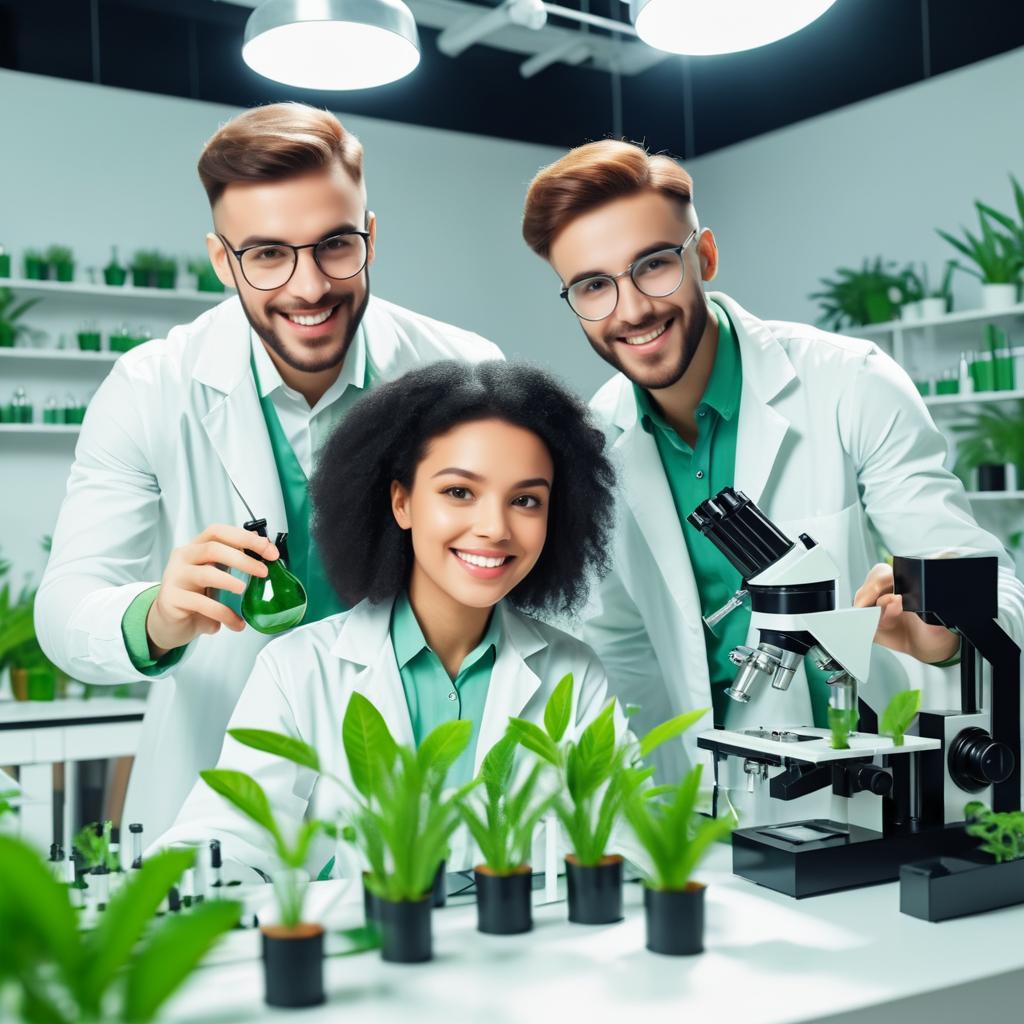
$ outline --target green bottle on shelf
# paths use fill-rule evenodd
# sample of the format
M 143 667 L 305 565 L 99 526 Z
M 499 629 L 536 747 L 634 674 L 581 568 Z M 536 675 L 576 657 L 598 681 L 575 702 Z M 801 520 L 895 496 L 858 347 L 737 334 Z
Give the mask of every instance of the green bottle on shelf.
M 302 622 L 307 608 L 307 596 L 303 586 L 297 577 L 287 569 L 286 533 L 279 533 L 275 541 L 280 557 L 274 561 L 266 562 L 269 574 L 265 577 L 251 576 L 242 597 L 241 608 L 242 616 L 247 623 L 259 632 L 269 635 L 277 634 L 294 627 Z M 265 519 L 247 521 L 243 527 L 263 537 L 267 537 Z M 247 549 L 246 554 L 263 561 L 258 555 Z

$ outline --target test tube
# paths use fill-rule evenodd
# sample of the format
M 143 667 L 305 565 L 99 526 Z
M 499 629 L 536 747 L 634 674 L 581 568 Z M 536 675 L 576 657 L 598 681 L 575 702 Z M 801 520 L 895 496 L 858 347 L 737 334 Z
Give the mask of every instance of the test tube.
M 142 839 L 143 827 L 141 823 L 131 823 L 129 826 L 129 832 L 131 836 L 131 857 L 130 868 L 138 870 L 142 865 Z
M 222 863 L 221 846 L 218 840 L 215 839 L 210 841 L 209 847 L 210 851 L 210 877 L 209 884 L 210 890 L 218 890 L 223 887 L 222 872 Z M 215 898 L 219 896 L 219 892 L 215 891 L 210 891 L 211 898 Z

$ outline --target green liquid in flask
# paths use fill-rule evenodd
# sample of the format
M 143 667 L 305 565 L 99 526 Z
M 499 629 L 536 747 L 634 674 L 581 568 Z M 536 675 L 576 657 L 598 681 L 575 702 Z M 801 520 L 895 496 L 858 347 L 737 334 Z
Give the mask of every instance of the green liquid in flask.
M 288 570 L 286 563 L 287 554 L 286 543 L 287 534 L 280 533 L 275 542 L 280 554 L 278 560 L 266 562 L 269 574 L 265 577 L 251 576 L 242 597 L 241 612 L 245 621 L 257 631 L 270 636 L 294 627 L 302 622 L 307 608 L 307 596 L 304 588 L 298 578 Z M 245 529 L 250 529 L 262 536 L 266 536 L 266 520 L 256 520 L 245 524 Z M 258 558 L 252 551 L 246 553 Z

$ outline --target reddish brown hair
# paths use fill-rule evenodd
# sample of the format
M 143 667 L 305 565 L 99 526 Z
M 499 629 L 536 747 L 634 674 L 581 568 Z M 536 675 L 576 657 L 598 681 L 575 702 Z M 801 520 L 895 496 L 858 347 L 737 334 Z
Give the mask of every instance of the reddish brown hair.
M 602 140 L 577 147 L 559 160 L 538 172 L 531 183 L 526 197 L 522 233 L 529 248 L 546 259 L 555 237 L 576 217 L 607 202 L 648 190 L 657 191 L 684 204 L 691 203 L 693 185 L 691 176 L 669 156 L 649 155 L 641 145 L 615 140 Z
M 206 144 L 198 162 L 198 172 L 212 207 L 230 184 L 241 182 L 259 182 L 276 181 L 327 168 L 334 161 L 340 162 L 354 182 L 362 188 L 363 149 L 358 139 L 346 130 L 333 114 L 299 103 L 289 102 L 258 107 L 244 112 L 222 126 Z

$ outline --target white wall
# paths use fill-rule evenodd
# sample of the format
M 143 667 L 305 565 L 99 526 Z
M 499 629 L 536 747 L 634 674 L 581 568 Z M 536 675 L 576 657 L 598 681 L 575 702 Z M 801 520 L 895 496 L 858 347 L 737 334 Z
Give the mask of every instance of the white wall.
M 721 270 L 716 284 L 757 315 L 767 318 L 815 321 L 818 305 L 806 296 L 838 266 L 860 266 L 862 258 L 880 255 L 903 262 L 927 260 L 934 280 L 954 251 L 934 233 L 937 226 L 957 233 L 959 225 L 977 223 L 972 201 L 977 197 L 1009 212 L 1014 207 L 1007 173 L 1024 180 L 1024 133 L 1021 129 L 1021 100 L 1024 95 L 1024 48 L 689 161 L 688 167 L 695 179 L 695 200 L 702 224 L 714 230 L 721 250 Z M 979 306 L 979 285 L 971 277 L 954 277 L 957 308 Z

